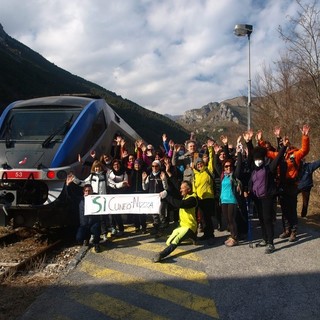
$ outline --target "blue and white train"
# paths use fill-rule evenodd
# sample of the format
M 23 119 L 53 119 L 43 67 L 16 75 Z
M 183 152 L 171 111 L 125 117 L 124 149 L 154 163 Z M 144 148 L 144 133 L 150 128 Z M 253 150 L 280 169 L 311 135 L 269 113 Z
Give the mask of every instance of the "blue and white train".
M 6 224 L 10 221 L 15 226 L 39 226 L 44 227 L 68 225 L 73 223 L 64 190 L 66 176 L 71 172 L 81 178 L 89 174 L 90 168 L 85 169 L 78 161 L 78 153 L 85 160 L 90 157 L 91 150 L 95 150 L 97 154 L 110 154 L 115 136 L 120 135 L 125 139 L 128 151 L 132 152 L 134 148 L 134 142 L 141 137 L 102 99 L 77 95 L 64 95 L 39 98 L 15 102 L 9 105 L 3 112 L 0 119 L 0 209 L 0 224 Z

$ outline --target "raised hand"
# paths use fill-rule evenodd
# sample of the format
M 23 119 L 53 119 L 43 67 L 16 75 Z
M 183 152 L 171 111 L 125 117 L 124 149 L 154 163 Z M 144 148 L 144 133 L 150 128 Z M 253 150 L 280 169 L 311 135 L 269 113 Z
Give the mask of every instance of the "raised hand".
M 277 138 L 280 138 L 281 132 L 281 128 L 277 126 L 274 128 L 274 133 Z
M 256 133 L 256 139 L 257 141 L 261 141 L 263 136 L 263 134 L 262 130 L 258 130 Z
M 306 136 L 308 136 L 310 130 L 310 126 L 306 124 L 305 124 L 301 130 L 302 134 Z
M 220 138 L 221 142 L 225 145 L 229 144 L 228 143 L 228 137 L 223 135 L 221 135 Z

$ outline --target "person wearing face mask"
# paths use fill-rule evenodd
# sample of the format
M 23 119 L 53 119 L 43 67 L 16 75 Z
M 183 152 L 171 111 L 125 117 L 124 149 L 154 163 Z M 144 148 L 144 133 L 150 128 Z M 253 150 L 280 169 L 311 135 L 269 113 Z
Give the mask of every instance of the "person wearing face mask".
M 259 247 L 265 247 L 265 253 L 269 254 L 275 251 L 274 243 L 273 209 L 275 198 L 277 192 L 277 188 L 275 183 L 275 179 L 277 171 L 277 167 L 280 161 L 283 157 L 286 149 L 286 146 L 282 147 L 276 158 L 271 161 L 267 157 L 267 150 L 265 147 L 257 146 L 250 150 L 252 153 L 250 158 L 253 162 L 253 168 L 248 185 L 248 192 L 254 201 L 261 227 L 262 239 L 258 244 Z

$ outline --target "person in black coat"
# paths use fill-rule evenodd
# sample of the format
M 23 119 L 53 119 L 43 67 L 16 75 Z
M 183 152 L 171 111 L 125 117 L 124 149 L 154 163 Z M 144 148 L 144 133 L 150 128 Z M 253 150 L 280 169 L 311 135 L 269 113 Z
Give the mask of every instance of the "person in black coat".
M 101 229 L 100 222 L 100 215 L 85 215 L 85 197 L 89 195 L 93 194 L 93 190 L 91 184 L 86 184 L 83 188 L 83 195 L 78 199 L 79 203 L 78 209 L 79 211 L 79 226 L 77 230 L 76 237 L 76 241 L 81 244 L 89 244 L 89 240 L 91 235 L 93 235 L 93 243 L 95 252 L 100 252 L 100 245 L 99 247 Z M 72 195 L 68 190 L 68 188 L 70 192 L 70 185 L 73 180 L 73 178 L 70 174 L 67 178 L 66 183 L 67 191 L 71 197 L 75 197 L 75 194 Z

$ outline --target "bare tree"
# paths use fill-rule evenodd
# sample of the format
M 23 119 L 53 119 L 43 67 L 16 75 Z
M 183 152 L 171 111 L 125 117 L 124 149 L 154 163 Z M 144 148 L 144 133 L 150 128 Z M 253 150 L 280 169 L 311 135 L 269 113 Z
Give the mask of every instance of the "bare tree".
M 282 126 L 283 132 L 287 134 L 295 141 L 299 144 L 300 133 L 298 129 L 303 123 L 307 123 L 311 125 L 314 131 L 318 126 L 320 118 L 320 10 L 318 2 L 314 0 L 312 2 L 306 3 L 301 0 L 295 0 L 299 6 L 299 11 L 295 17 L 287 16 L 288 22 L 284 28 L 280 26 L 278 30 L 281 38 L 286 42 L 287 46 L 285 53 L 281 55 L 278 61 L 271 67 L 264 67 L 263 71 L 257 78 L 255 90 L 255 95 L 261 97 L 258 102 L 256 117 L 256 122 L 268 128 L 267 130 L 271 132 L 270 124 Z M 320 130 L 314 133 L 319 136 Z

